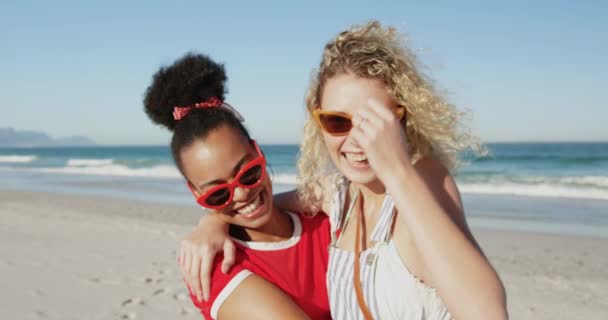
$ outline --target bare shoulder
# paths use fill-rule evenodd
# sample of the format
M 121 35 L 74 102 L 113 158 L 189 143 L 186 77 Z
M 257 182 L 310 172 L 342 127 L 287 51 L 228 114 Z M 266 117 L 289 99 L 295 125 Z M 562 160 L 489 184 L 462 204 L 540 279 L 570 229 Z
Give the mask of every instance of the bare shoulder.
M 242 319 L 310 319 L 289 296 L 273 284 L 256 274 L 252 274 L 242 281 L 226 299 L 220 306 L 216 317 L 221 320 Z
M 437 160 L 429 157 L 425 157 L 418 161 L 414 166 L 417 172 L 423 179 L 425 183 L 439 204 L 466 236 L 475 246 L 483 255 L 482 250 L 474 237 L 467 223 L 461 196 L 455 180 L 448 170 Z
M 461 196 L 455 181 L 449 171 L 437 160 L 429 157 L 425 157 L 418 161 L 414 166 L 418 174 L 423 180 L 441 206 L 459 226 L 463 227 L 465 224 L 463 206 Z

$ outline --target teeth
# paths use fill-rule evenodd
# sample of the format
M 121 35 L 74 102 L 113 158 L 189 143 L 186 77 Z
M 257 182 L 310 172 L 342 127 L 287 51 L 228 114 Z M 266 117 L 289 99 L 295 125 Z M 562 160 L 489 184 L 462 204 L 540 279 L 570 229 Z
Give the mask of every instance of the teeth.
M 249 214 L 253 212 L 260 207 L 262 203 L 261 198 L 261 194 L 259 194 L 256 198 L 256 199 L 252 201 L 252 203 L 242 208 L 237 211 L 239 214 L 243 214 L 245 215 Z
M 346 158 L 351 161 L 359 162 L 366 161 L 367 159 L 367 157 L 363 154 L 357 154 L 349 153 L 345 153 Z

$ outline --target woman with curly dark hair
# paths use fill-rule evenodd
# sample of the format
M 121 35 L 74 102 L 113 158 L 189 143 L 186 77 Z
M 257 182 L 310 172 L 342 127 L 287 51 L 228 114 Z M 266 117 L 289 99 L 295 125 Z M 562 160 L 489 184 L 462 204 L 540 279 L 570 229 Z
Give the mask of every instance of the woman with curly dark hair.
M 208 299 L 204 299 L 188 286 L 193 302 L 207 319 L 307 319 L 330 319 L 325 277 L 328 259 L 329 221 L 324 215 L 308 218 L 295 213 L 283 211 L 273 205 L 271 180 L 267 174 L 265 157 L 242 123 L 242 118 L 231 106 L 224 102 L 226 74 L 223 67 L 204 55 L 188 54 L 167 67 L 163 67 L 156 72 L 144 98 L 145 111 L 152 121 L 173 131 L 171 150 L 177 167 L 184 177 L 191 192 L 202 207 L 214 210 L 214 215 L 229 225 L 229 233 L 237 244 L 235 264 L 227 273 L 215 267 L 211 277 L 211 292 Z M 198 275 L 199 262 L 186 255 L 180 255 L 180 265 L 183 271 L 185 266 L 192 270 L 191 276 Z

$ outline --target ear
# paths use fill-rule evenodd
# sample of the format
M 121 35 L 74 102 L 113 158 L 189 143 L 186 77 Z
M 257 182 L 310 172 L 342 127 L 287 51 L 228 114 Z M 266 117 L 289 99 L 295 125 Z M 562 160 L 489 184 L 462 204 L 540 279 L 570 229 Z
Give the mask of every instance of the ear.
M 396 109 L 396 115 L 398 118 L 398 119 L 403 121 L 406 120 L 407 116 L 406 108 L 404 106 L 398 105 Z
M 198 190 L 188 181 L 187 183 L 188 187 L 193 195 L 194 195 L 194 197 L 198 199 L 200 196 L 200 192 L 198 192 Z

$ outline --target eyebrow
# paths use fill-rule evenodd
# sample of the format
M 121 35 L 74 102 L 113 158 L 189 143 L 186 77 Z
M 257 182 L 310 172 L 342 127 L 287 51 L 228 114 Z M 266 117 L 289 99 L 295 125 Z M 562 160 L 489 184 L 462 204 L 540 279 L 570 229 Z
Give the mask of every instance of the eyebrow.
M 334 105 L 330 106 L 320 106 L 320 110 L 330 111 L 333 112 L 342 113 L 346 113 L 345 111 L 341 110 L 339 110 L 340 106 L 341 105 Z
M 239 161 L 235 166 L 232 171 L 232 175 L 233 177 L 237 174 L 239 170 L 246 161 L 249 156 L 249 154 L 245 154 Z M 201 184 L 198 188 L 202 190 L 205 187 L 211 185 L 223 183 L 227 180 L 221 179 L 217 179 Z

